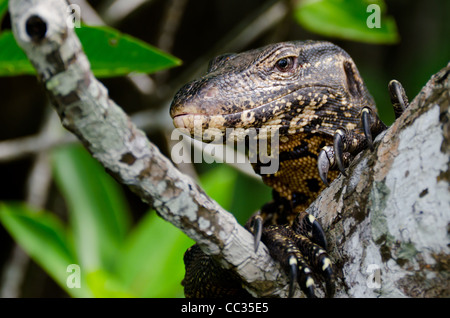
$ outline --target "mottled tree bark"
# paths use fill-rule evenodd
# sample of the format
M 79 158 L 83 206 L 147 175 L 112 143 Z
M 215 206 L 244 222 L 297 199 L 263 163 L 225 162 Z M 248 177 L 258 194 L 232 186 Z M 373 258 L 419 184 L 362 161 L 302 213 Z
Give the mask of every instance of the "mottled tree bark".
M 310 208 L 311 213 L 318 216 L 328 233 L 329 244 L 338 274 L 338 296 L 407 296 L 430 295 L 449 296 L 448 275 L 448 226 L 450 219 L 449 172 L 449 66 L 431 80 L 404 115 L 386 132 L 380 137 L 374 152 L 366 151 L 357 157 L 349 169 L 349 179 L 339 177 L 318 199 Z M 64 0 L 10 0 L 10 9 L 15 37 L 35 67 L 47 93 L 59 115 L 63 125 L 77 136 L 96 159 L 118 180 L 129 187 L 146 202 L 152 205 L 161 217 L 175 225 L 199 243 L 204 252 L 214 256 L 223 266 L 236 272 L 250 292 L 257 296 L 286 296 L 287 279 L 270 257 L 264 244 L 254 253 L 252 236 L 236 222 L 235 218 L 211 199 L 188 177 L 179 172 L 129 119 L 127 115 L 109 98 L 106 88 L 93 77 L 88 61 L 74 32 L 66 24 L 67 4 Z
M 335 261 L 338 274 L 338 296 L 363 297 L 387 297 L 450 296 L 450 260 L 449 255 L 450 203 L 449 172 L 450 158 L 450 64 L 431 78 L 403 115 L 385 132 L 379 138 L 374 151 L 367 150 L 359 155 L 348 170 L 349 178 L 339 177 L 309 208 L 310 213 L 317 215 L 328 232 L 328 239 L 332 257 Z

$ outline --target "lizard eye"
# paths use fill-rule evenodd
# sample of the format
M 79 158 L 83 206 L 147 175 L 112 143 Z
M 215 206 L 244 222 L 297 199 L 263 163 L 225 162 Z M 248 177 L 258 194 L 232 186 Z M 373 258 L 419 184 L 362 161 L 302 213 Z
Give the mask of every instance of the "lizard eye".
M 290 71 L 294 66 L 295 62 L 294 57 L 286 57 L 280 59 L 276 62 L 275 66 L 279 71 L 284 72 Z

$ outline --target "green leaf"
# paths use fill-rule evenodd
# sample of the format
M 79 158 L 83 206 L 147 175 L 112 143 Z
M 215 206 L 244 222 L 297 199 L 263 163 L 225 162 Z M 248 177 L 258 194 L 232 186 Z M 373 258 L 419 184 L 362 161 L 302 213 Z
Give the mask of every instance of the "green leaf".
M 272 200 L 272 188 L 266 185 L 260 180 L 255 179 L 241 173 L 239 173 L 238 178 L 232 190 L 233 194 L 233 203 L 229 211 L 231 211 L 240 224 L 245 224 L 252 214 L 261 209 L 262 206 Z
M 35 75 L 36 73 L 34 68 L 21 48 L 20 48 L 15 40 L 13 33 L 10 31 L 4 31 L 0 33 L 0 76 L 13 76 L 27 74 L 31 75 Z
M 184 276 L 184 268 L 183 257 L 184 253 L 188 247 L 195 243 L 176 227 L 160 218 L 153 212 L 148 212 L 133 230 L 126 241 L 118 267 L 117 273 L 121 277 L 121 281 L 128 287 L 128 290 L 139 297 L 183 297 L 183 292 L 182 287 L 180 283 Z
M 118 279 L 109 272 L 100 269 L 95 271 L 88 273 L 86 278 L 87 284 L 89 288 L 93 293 L 93 297 L 100 298 L 127 298 L 136 297 L 124 288 L 122 282 L 117 280 Z
M 220 164 L 200 176 L 200 184 L 207 194 L 226 210 L 230 210 L 233 199 L 233 190 L 235 186 L 238 176 L 238 172 L 229 166 L 224 164 Z
M 77 264 L 70 240 L 64 227 L 58 219 L 53 215 L 49 213 L 40 211 L 35 211 L 22 204 L 10 204 L 0 203 L 0 221 L 14 239 L 27 253 L 36 262 L 64 289 L 70 294 L 77 297 L 90 297 L 90 292 L 84 288 L 75 288 L 71 289 L 67 287 L 67 280 L 68 276 L 67 269 L 68 265 Z
M 182 64 L 180 60 L 142 41 L 108 27 L 98 27 L 84 26 L 76 30 L 82 44 L 85 52 L 91 64 L 91 69 L 96 77 L 104 77 L 123 76 L 132 73 L 152 73 Z M 35 75 L 36 73 L 34 68 L 23 51 L 17 44 L 11 31 L 5 31 L 0 34 L 0 76 Z
M 129 229 L 130 222 L 128 209 L 121 188 L 104 170 L 99 163 L 90 156 L 85 149 L 80 146 L 72 146 L 57 149 L 52 153 L 53 164 L 56 183 L 62 192 L 68 206 L 72 230 L 81 268 L 90 272 L 101 268 L 111 270 L 114 266 L 115 260 L 127 233 Z
M 0 25 L 4 17 L 8 10 L 8 0 L 0 0 Z
M 304 1 L 299 1 L 294 13 L 296 20 L 306 29 L 312 32 L 327 36 L 362 42 L 392 44 L 399 41 L 395 20 L 391 17 L 384 14 L 385 10 L 385 6 L 384 1 L 380 0 L 363 1 L 359 0 L 306 0 Z M 368 10 L 369 4 L 376 4 L 380 10 L 380 22 L 379 27 L 370 28 L 368 22 L 372 22 L 372 17 L 373 10 Z
M 134 72 L 139 73 L 150 73 L 176 66 L 181 64 L 180 60 L 142 41 L 108 27 L 90 27 L 85 26 L 76 29 L 92 67 L 93 72 L 96 76 L 103 77 L 120 76 Z

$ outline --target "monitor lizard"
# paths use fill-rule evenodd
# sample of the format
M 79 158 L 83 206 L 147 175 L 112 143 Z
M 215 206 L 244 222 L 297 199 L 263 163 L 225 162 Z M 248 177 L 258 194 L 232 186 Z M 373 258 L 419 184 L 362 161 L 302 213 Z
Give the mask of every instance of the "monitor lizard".
M 252 164 L 255 172 L 262 175 L 262 181 L 273 189 L 273 201 L 264 205 L 245 225 L 255 236 L 255 249 L 261 239 L 268 248 L 272 257 L 281 264 L 290 279 L 289 295 L 292 296 L 297 282 L 308 297 L 315 297 L 315 273 L 319 273 L 325 280 L 327 296 L 334 296 L 334 275 L 332 262 L 326 251 L 327 245 L 325 235 L 319 221 L 304 211 L 327 185 L 341 173 L 345 174 L 345 169 L 356 154 L 366 148 L 372 148 L 372 138 L 387 128 L 377 116 L 375 103 L 368 91 L 353 60 L 343 49 L 329 42 L 315 41 L 294 41 L 274 44 L 237 54 L 224 54 L 212 60 L 205 75 L 184 85 L 176 94 L 171 104 L 170 113 L 177 128 L 182 128 L 194 136 L 197 123 L 203 131 L 214 129 L 224 134 L 230 128 L 261 131 L 269 127 L 279 133 L 279 148 L 275 152 L 279 161 L 279 168 L 275 173 L 261 174 L 263 164 L 258 161 Z M 183 283 L 187 297 L 248 296 L 237 279 L 194 245 L 185 254 L 186 275 Z M 388 85 L 397 118 L 408 104 L 401 84 L 394 80 Z

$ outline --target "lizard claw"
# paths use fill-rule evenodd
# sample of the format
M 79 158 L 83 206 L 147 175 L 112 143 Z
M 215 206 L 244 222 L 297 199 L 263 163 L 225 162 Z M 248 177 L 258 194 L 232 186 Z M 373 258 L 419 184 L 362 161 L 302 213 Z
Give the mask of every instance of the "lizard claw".
M 330 146 L 326 146 L 324 147 L 323 147 L 319 154 L 317 163 L 319 175 L 323 183 L 328 187 L 329 185 L 327 175 L 328 177 L 328 172 L 330 168 L 330 167 L 334 166 L 334 152 L 333 148 Z M 333 162 L 331 162 L 330 158 L 333 159 Z
M 303 263 L 299 255 L 292 254 L 288 257 L 289 277 L 290 280 L 289 285 L 289 289 L 288 298 L 293 298 L 295 291 L 296 282 L 298 282 L 302 288 L 303 292 L 305 293 L 308 298 L 314 298 L 315 294 L 314 281 L 312 277 L 312 272 L 307 265 Z M 300 278 L 299 275 L 299 270 L 300 272 Z
M 340 170 L 346 177 L 345 171 L 342 171 L 346 166 L 348 166 L 353 157 L 350 153 L 346 152 L 342 152 L 342 156 L 336 156 L 336 152 L 334 146 L 324 146 L 318 156 L 317 166 L 319 174 L 319 176 L 324 184 L 329 187 L 328 177 L 328 173 L 330 169 L 335 169 L 338 164 L 338 157 L 340 158 L 342 167 L 341 166 Z M 340 140 L 337 141 L 339 148 L 342 144 L 342 139 L 339 137 L 335 137 Z
M 280 263 L 289 278 L 289 290 L 288 295 L 290 298 L 294 296 L 297 283 L 308 298 L 315 297 L 315 282 L 313 276 L 313 268 L 323 276 L 326 286 L 327 295 L 332 296 L 334 292 L 334 279 L 331 262 L 325 251 L 327 246 L 325 234 L 319 222 L 311 215 L 305 212 L 299 214 L 295 219 L 292 225 L 272 225 L 264 226 L 263 217 L 264 211 L 259 211 L 253 215 L 247 223 L 246 228 L 255 236 L 255 252 L 261 241 L 265 243 L 272 257 Z
M 293 297 L 295 292 L 296 282 L 308 298 L 315 297 L 315 283 L 313 271 L 321 275 L 325 283 L 327 295 L 331 297 L 334 293 L 334 276 L 332 267 L 332 263 L 326 252 L 326 238 L 323 230 L 318 221 L 311 215 L 306 212 L 301 212 L 294 220 L 292 225 L 269 225 L 263 228 L 262 240 L 266 245 L 272 257 L 281 264 L 285 272 L 289 277 L 289 297 Z
M 313 242 L 324 248 L 326 251 L 327 247 L 327 243 L 325 233 L 321 225 L 314 216 L 306 212 L 302 212 L 295 218 L 292 226 L 294 231 L 297 233 L 305 233 L 310 239 Z
M 297 260 L 294 255 L 291 255 L 288 260 L 289 264 L 289 291 L 288 298 L 292 298 L 294 296 L 295 288 L 295 283 L 297 280 L 298 273 Z
M 391 100 L 391 102 L 393 106 L 396 119 L 400 117 L 409 105 L 408 99 L 406 95 L 405 91 L 401 83 L 396 80 L 391 80 L 388 85 L 389 92 Z
M 252 230 L 254 237 L 254 249 L 255 253 L 258 251 L 259 245 L 261 241 L 261 239 L 263 228 L 263 222 L 262 218 L 260 214 L 256 214 L 252 221 Z
M 362 110 L 361 120 L 364 133 L 368 145 L 371 150 L 373 151 L 374 147 L 373 146 L 373 140 L 371 131 L 370 127 L 371 127 L 370 123 L 370 119 L 372 115 L 371 113 L 371 109 L 368 107 L 364 107 Z
M 295 233 L 291 227 L 287 225 L 277 226 L 279 225 L 271 225 L 264 228 L 263 235 L 263 240 L 269 250 L 271 256 L 281 264 L 285 272 L 289 277 L 289 297 L 293 297 L 295 291 L 296 281 L 308 298 L 315 297 L 315 282 L 313 278 L 313 272 L 308 263 L 312 263 L 314 267 L 320 270 L 320 264 L 313 263 L 316 261 L 315 256 L 319 250 L 325 252 L 322 248 L 301 234 Z
M 343 159 L 344 153 L 344 143 L 345 135 L 346 135 L 345 131 L 341 129 L 337 129 L 334 136 L 334 144 L 335 160 L 338 168 L 341 173 L 346 177 L 345 169 L 343 161 L 345 160 Z
M 345 129 L 341 128 L 342 129 L 337 129 L 334 135 L 333 146 L 324 146 L 319 153 L 318 158 L 317 165 L 319 176 L 324 184 L 328 187 L 328 179 L 327 177 L 329 170 L 337 168 L 346 178 L 347 176 L 345 169 L 353 158 L 354 154 L 357 154 L 363 148 L 366 146 L 364 136 L 356 134 L 352 132 L 348 133 Z

